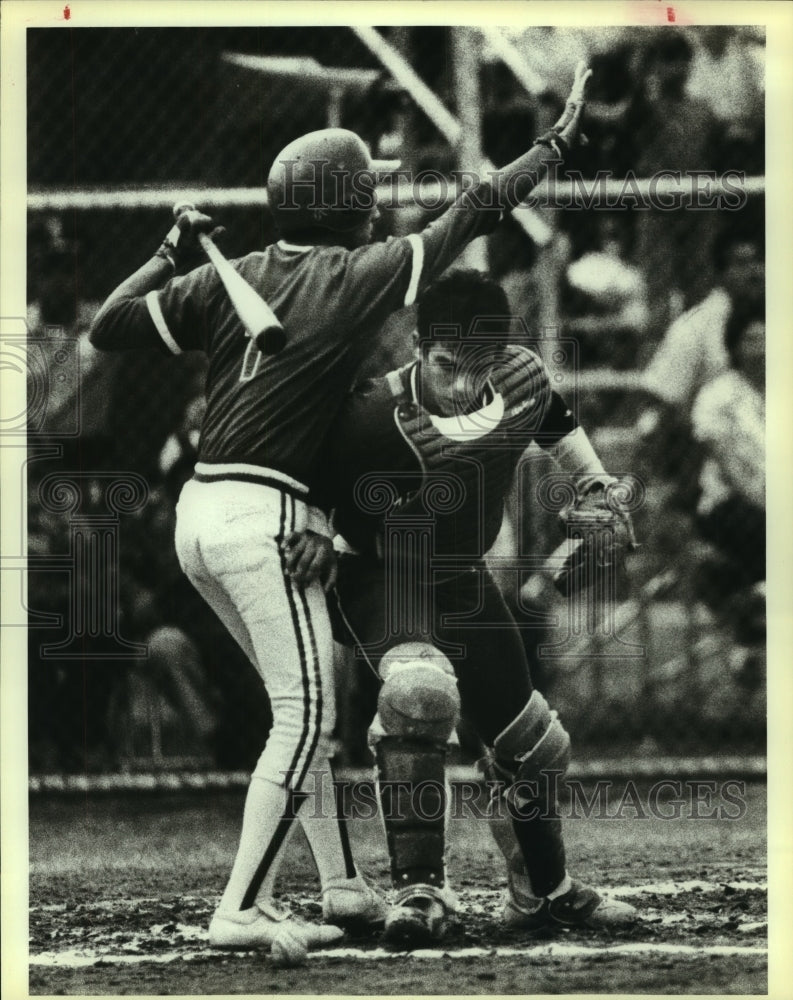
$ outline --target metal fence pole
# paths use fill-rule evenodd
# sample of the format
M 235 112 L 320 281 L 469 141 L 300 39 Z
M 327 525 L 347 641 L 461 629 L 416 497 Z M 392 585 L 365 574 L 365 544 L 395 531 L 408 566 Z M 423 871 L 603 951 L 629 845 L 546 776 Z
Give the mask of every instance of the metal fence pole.
M 462 170 L 470 169 L 479 170 L 483 164 L 480 77 L 480 61 L 481 39 L 479 31 L 470 27 L 452 27 L 451 31 L 455 90 L 458 101 L 458 119 L 461 129 L 457 144 L 457 167 Z M 486 240 L 482 237 L 469 245 L 459 261 L 465 266 L 485 271 L 488 265 Z

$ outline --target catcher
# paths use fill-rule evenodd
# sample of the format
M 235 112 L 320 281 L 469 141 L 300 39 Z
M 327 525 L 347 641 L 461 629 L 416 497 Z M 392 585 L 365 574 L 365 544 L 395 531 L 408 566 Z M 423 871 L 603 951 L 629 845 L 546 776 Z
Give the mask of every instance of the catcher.
M 610 551 L 598 557 L 617 561 L 634 540 L 630 520 L 609 494 L 619 494 L 566 403 L 551 389 L 543 361 L 527 347 L 509 345 L 508 302 L 500 286 L 478 272 L 460 270 L 438 280 L 419 300 L 416 336 L 419 353 L 414 363 L 357 387 L 331 431 L 330 475 L 336 494 L 334 524 L 347 551 L 339 556 L 337 589 L 342 619 L 366 664 L 360 673 L 368 681 L 369 717 L 379 710 L 370 730 L 396 897 L 385 923 L 385 942 L 398 947 L 415 947 L 441 938 L 456 905 L 445 875 L 444 805 L 396 793 L 426 783 L 428 797 L 443 786 L 447 742 L 461 711 L 486 748 L 481 766 L 493 792 L 489 810 L 494 836 L 507 861 L 508 889 L 503 915 L 506 925 L 531 929 L 559 926 L 610 926 L 632 921 L 634 908 L 605 898 L 568 875 L 560 819 L 556 816 L 552 774 L 561 775 L 568 765 L 570 742 L 566 730 L 541 693 L 532 687 L 525 649 L 514 620 L 483 560 L 501 528 L 505 496 L 524 452 L 532 440 L 553 454 L 578 488 L 570 516 L 613 522 Z M 574 546 L 555 577 L 563 593 L 576 592 L 593 569 L 584 563 L 591 548 Z M 290 559 L 297 569 L 323 566 L 318 544 L 305 538 L 294 543 Z M 477 319 L 486 318 L 487 336 L 476 335 Z

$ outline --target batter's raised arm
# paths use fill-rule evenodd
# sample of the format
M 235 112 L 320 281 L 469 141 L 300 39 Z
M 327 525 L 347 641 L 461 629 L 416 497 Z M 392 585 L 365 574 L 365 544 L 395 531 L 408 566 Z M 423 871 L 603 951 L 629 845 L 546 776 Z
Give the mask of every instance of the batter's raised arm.
M 91 326 L 90 341 L 98 350 L 119 350 L 146 347 L 159 347 L 164 345 L 155 320 L 146 304 L 146 296 L 164 285 L 174 274 L 178 263 L 188 255 L 198 251 L 198 233 L 207 233 L 213 236 L 219 231 L 211 217 L 198 212 L 194 212 L 172 227 L 155 254 L 111 293 L 98 311 Z
M 581 119 L 585 104 L 585 93 L 592 71 L 581 62 L 577 67 L 574 83 L 562 116 L 554 126 L 535 140 L 533 144 L 523 155 L 464 192 L 445 213 L 421 234 L 424 262 L 418 290 L 422 290 L 445 270 L 471 240 L 492 231 L 506 214 L 521 204 L 544 177 L 549 165 L 564 159 L 569 149 L 578 139 Z
M 523 155 L 496 173 L 495 184 L 498 195 L 498 205 L 508 212 L 525 200 L 544 174 L 549 164 L 565 158 L 568 150 L 579 138 L 581 120 L 584 108 L 586 88 L 593 71 L 580 61 L 575 72 L 574 82 L 562 116 L 552 128 L 535 140 L 533 146 Z

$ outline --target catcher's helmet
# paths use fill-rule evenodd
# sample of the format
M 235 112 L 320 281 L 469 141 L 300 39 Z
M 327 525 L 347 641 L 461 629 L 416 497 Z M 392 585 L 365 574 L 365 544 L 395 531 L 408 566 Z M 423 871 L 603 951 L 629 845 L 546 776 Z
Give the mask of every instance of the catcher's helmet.
M 375 204 L 375 176 L 369 151 L 358 135 L 346 129 L 330 128 L 309 133 L 293 141 L 279 153 L 270 171 L 267 184 L 269 205 L 277 228 L 283 233 L 321 228 L 337 232 L 348 232 L 357 228 L 367 221 Z
M 510 341 L 511 319 L 509 301 L 501 285 L 486 275 L 474 269 L 456 268 L 447 272 L 425 290 L 418 303 L 417 324 L 417 343 L 423 344 L 435 341 L 459 341 L 462 346 L 470 345 L 495 349 Z

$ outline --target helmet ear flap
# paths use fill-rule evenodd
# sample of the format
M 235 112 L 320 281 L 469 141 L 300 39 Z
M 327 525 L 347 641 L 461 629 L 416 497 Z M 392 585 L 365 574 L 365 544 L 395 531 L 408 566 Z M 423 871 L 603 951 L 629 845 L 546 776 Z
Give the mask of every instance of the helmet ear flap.
M 325 129 L 303 135 L 284 148 L 273 163 L 267 182 L 269 206 L 276 226 L 281 233 L 300 232 L 313 229 L 320 229 L 343 233 L 351 232 L 367 222 L 376 203 L 376 179 L 369 151 L 358 135 L 346 129 Z

